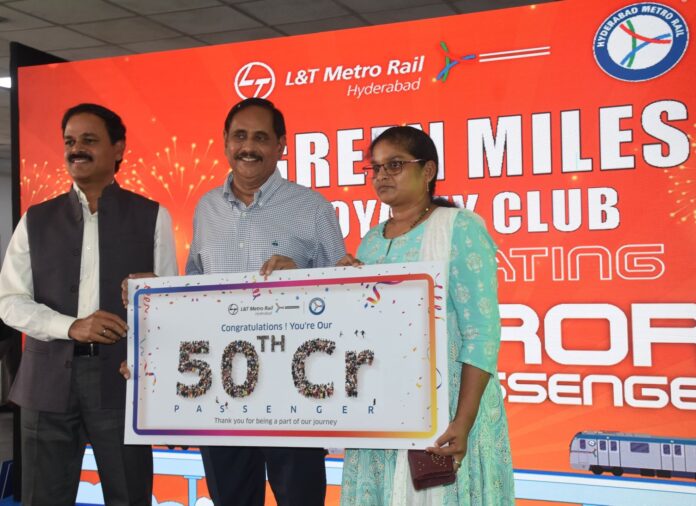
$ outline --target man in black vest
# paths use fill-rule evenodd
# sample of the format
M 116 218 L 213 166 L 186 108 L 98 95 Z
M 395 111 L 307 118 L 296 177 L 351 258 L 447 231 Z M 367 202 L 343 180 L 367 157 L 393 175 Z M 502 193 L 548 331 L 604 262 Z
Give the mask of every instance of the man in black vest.
M 0 318 L 11 326 L 27 334 L 24 352 L 9 398 L 21 407 L 22 471 L 22 503 L 26 505 L 74 505 L 86 441 L 93 446 L 106 505 L 151 505 L 152 481 L 152 455 L 150 447 L 123 445 L 125 394 L 125 381 L 117 370 L 126 356 L 126 313 L 120 298 L 120 282 L 132 272 L 154 272 L 159 275 L 175 275 L 177 271 L 170 215 L 155 202 L 120 188 L 114 179 L 125 150 L 125 127 L 117 114 L 96 104 L 80 104 L 66 111 L 62 123 L 66 164 L 74 185 L 69 192 L 28 209 L 12 236 L 0 275 Z

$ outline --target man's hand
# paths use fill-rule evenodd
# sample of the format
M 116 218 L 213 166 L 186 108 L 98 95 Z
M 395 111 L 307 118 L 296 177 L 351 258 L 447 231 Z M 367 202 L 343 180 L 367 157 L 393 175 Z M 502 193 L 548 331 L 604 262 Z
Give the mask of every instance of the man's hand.
M 101 310 L 97 310 L 88 317 L 75 320 L 68 330 L 68 336 L 78 342 L 87 343 L 114 344 L 127 335 L 127 324 L 117 315 Z
M 351 266 L 358 267 L 364 265 L 362 261 L 350 254 L 348 254 L 338 261 L 336 265 L 337 267 L 346 266 Z
M 263 264 L 260 270 L 260 274 L 264 276 L 270 275 L 273 271 L 278 270 L 298 269 L 296 264 L 293 259 L 286 256 L 278 255 L 273 255 Z
M 131 279 L 147 278 L 158 277 L 152 272 L 145 273 L 139 273 L 129 274 L 128 277 L 123 280 L 121 284 L 122 296 L 122 301 L 125 308 L 128 304 L 128 280 Z
M 119 368 L 119 372 L 126 380 L 130 379 L 131 375 L 131 374 L 126 361 L 124 361 L 126 360 L 122 361 Z

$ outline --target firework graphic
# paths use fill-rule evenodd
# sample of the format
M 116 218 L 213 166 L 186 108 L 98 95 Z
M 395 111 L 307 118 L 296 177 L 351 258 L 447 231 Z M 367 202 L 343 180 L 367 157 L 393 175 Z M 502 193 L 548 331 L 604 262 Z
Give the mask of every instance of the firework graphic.
M 24 157 L 21 161 L 20 200 L 23 214 L 31 205 L 39 204 L 68 191 L 71 181 L 64 165 L 56 166 L 51 166 L 48 161 L 44 161 L 40 164 L 36 163 L 28 163 Z
M 143 157 L 139 157 L 134 160 L 130 158 L 134 154 L 128 150 L 122 167 L 117 176 L 121 185 L 143 195 L 160 201 L 164 204 L 186 205 L 188 201 L 193 199 L 197 201 L 197 197 L 214 186 L 220 178 L 219 163 L 218 159 L 210 159 L 209 154 L 211 148 L 214 143 L 213 139 L 209 139 L 204 150 L 199 154 L 198 143 L 192 142 L 189 148 L 180 153 L 177 141 L 177 136 L 173 136 L 170 145 L 155 153 L 154 160 L 150 161 Z M 168 198 L 169 202 L 165 202 L 164 198 Z
M 180 266 L 183 266 L 190 246 L 188 241 L 192 234 L 192 218 L 196 204 L 201 196 L 214 187 L 221 184 L 228 171 L 227 165 L 210 155 L 215 140 L 210 139 L 200 144 L 196 142 L 180 143 L 177 136 L 172 136 L 170 144 L 155 152 L 153 156 L 139 156 L 131 151 L 127 152 L 117 177 L 123 187 L 159 202 L 169 210 L 173 223 L 177 245 L 177 256 Z
M 682 224 L 696 224 L 696 168 L 683 164 L 676 168 L 666 169 L 662 170 L 671 184 L 666 193 L 674 197 L 676 207 L 670 211 L 669 215 L 678 223 Z M 696 153 L 696 144 L 692 134 L 688 133 L 690 148 L 695 155 Z M 696 128 L 696 124 L 692 125 Z
M 687 167 L 682 165 L 677 169 L 675 174 L 670 174 L 669 179 L 672 180 L 674 187 L 667 192 L 676 195 L 676 203 L 678 207 L 670 213 L 670 216 L 677 219 L 681 222 L 691 221 L 691 223 L 696 224 L 696 187 L 694 184 L 696 176 L 696 169 Z
M 669 173 L 668 178 L 672 184 L 672 188 L 668 189 L 668 194 L 673 195 L 675 199 L 676 208 L 670 212 L 670 217 L 675 219 L 679 223 L 689 223 L 696 224 L 696 169 L 682 165 L 676 169 L 672 169 Z M 665 170 L 666 174 L 669 171 Z

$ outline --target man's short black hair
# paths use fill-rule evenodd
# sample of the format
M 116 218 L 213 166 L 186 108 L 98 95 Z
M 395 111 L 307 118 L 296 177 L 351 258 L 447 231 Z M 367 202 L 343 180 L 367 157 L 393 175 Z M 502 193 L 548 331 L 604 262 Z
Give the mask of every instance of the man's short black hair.
M 271 101 L 261 98 L 254 97 L 243 100 L 234 105 L 230 110 L 225 120 L 224 128 L 224 132 L 227 133 L 234 116 L 239 112 L 249 107 L 254 106 L 265 109 L 271 112 L 272 116 L 274 133 L 279 138 L 286 134 L 286 129 L 283 115 L 280 110 L 277 109 Z
M 111 143 L 114 144 L 119 141 L 125 141 L 126 135 L 126 128 L 119 115 L 105 107 L 97 104 L 89 103 L 82 103 L 68 109 L 64 114 L 61 125 L 63 133 L 69 120 L 73 116 L 78 114 L 87 113 L 95 115 L 99 117 L 104 121 Z

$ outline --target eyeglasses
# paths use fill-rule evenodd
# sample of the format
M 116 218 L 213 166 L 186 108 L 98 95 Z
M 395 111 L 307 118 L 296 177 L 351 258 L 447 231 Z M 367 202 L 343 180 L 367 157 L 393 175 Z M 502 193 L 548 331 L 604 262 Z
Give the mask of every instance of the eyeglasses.
M 370 174 L 373 179 L 377 177 L 380 171 L 384 170 L 388 175 L 393 176 L 397 175 L 402 172 L 404 165 L 408 163 L 416 163 L 426 161 L 422 159 L 415 159 L 411 160 L 392 160 L 382 164 L 376 164 L 363 167 L 365 174 Z

